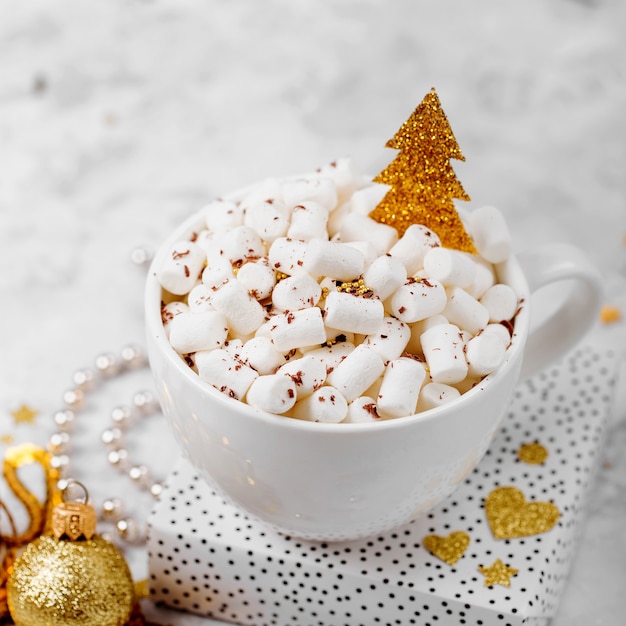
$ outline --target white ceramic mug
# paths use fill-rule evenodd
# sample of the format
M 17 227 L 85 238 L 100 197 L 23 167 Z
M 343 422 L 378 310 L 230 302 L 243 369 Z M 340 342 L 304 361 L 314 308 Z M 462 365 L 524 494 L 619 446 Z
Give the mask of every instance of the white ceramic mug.
M 365 424 L 325 424 L 308 422 L 262 412 L 242 402 L 227 397 L 199 378 L 170 346 L 161 321 L 162 290 L 154 272 L 173 242 L 187 238 L 204 223 L 200 213 L 183 223 L 159 249 L 147 279 L 145 304 L 148 353 L 159 399 L 183 452 L 209 483 L 231 502 L 279 532 L 314 540 L 349 540 L 384 532 L 417 518 L 450 495 L 479 462 L 497 431 L 518 380 L 542 368 L 572 347 L 596 321 L 602 299 L 602 280 L 581 251 L 568 245 L 551 245 L 514 257 L 497 267 L 498 280 L 514 287 L 522 306 L 515 319 L 513 336 L 504 364 L 475 387 L 448 404 L 411 416 Z M 530 331 L 531 295 L 545 286 L 568 280 L 574 287 L 553 306 L 550 318 Z

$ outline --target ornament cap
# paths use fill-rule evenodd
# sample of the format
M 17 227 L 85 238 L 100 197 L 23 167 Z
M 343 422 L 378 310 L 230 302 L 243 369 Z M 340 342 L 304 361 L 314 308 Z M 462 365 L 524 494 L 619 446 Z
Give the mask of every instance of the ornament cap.
M 52 510 L 51 523 L 52 534 L 58 539 L 66 538 L 72 541 L 76 541 L 80 539 L 91 539 L 95 533 L 97 520 L 97 516 L 94 508 L 88 503 L 88 493 L 85 487 L 77 481 L 69 480 L 61 490 L 64 500 Z M 66 493 L 73 484 L 83 489 L 84 497 L 83 502 L 77 501 L 65 501 Z

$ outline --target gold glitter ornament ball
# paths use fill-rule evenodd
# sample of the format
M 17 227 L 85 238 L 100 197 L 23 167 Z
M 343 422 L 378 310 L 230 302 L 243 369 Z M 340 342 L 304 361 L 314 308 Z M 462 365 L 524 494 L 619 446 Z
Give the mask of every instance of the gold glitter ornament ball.
M 129 620 L 134 600 L 134 587 L 131 574 L 122 553 L 112 544 L 98 535 L 87 540 L 69 541 L 46 535 L 29 544 L 15 562 L 7 583 L 7 596 L 11 617 L 17 626 L 121 626 Z

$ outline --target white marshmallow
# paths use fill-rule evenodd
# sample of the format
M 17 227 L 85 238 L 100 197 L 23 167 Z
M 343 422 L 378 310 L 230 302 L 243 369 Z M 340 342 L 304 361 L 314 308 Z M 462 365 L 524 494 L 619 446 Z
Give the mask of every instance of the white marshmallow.
M 378 353 L 385 362 L 399 358 L 405 350 L 411 335 L 411 331 L 408 325 L 393 317 L 385 317 L 380 329 L 377 333 L 368 335 L 363 343 Z
M 264 257 L 257 261 L 244 263 L 237 272 L 236 277 L 238 283 L 254 298 L 260 301 L 264 300 L 270 296 L 276 283 L 276 273 L 269 265 L 268 257 Z
M 282 191 L 283 197 L 287 206 L 291 208 L 307 202 L 313 202 L 319 204 L 325 209 L 327 214 L 337 205 L 337 191 L 335 183 L 332 179 L 326 176 L 313 177 L 291 180 L 283 182 Z
M 424 332 L 433 326 L 440 324 L 446 324 L 450 322 L 448 320 L 444 315 L 438 314 L 412 324 L 408 325 L 410 329 L 411 335 L 409 340 L 405 349 L 406 352 L 412 355 L 423 355 L 420 338 L 423 333 Z
M 202 283 L 208 288 L 214 290 L 227 281 L 235 277 L 231 263 L 225 256 L 218 256 L 210 260 L 208 265 L 204 269 L 202 273 Z
M 291 413 L 292 416 L 298 419 L 324 423 L 338 423 L 344 420 L 347 414 L 348 408 L 346 400 L 338 390 L 330 386 L 324 386 L 315 391 L 310 395 L 296 403 Z
M 366 396 L 361 396 L 348 404 L 348 411 L 343 423 L 368 423 L 380 421 L 381 417 L 379 413 L 375 402 L 372 397 Z
M 389 225 L 378 222 L 367 216 L 352 212 L 347 214 L 342 221 L 339 233 L 340 238 L 342 242 L 361 241 L 367 241 L 374 245 L 379 255 L 385 254 L 398 240 L 398 234 L 396 229 Z
M 318 172 L 320 178 L 324 177 L 332 180 L 335 186 L 337 195 L 335 206 L 338 206 L 347 200 L 355 190 L 370 183 L 369 179 L 356 171 L 350 158 L 342 158 L 327 164 L 321 167 Z
M 491 373 L 497 369 L 503 362 L 506 354 L 506 348 L 501 339 L 493 333 L 485 333 L 483 332 L 468 341 L 466 347 L 466 358 L 469 368 L 469 375 L 475 377 L 481 377 Z
M 287 233 L 288 238 L 304 240 L 309 240 L 313 238 L 328 239 L 327 223 L 329 214 L 327 209 L 322 205 L 312 201 L 307 201 L 295 206 L 292 211 L 291 220 Z
M 229 200 L 217 199 L 205 206 L 203 210 L 206 214 L 205 222 L 211 234 L 222 232 L 243 224 L 243 208 L 238 204 Z
M 441 383 L 428 383 L 422 388 L 417 407 L 417 411 L 420 412 L 441 406 L 457 398 L 461 395 L 457 388 Z
M 431 378 L 433 382 L 449 384 L 460 382 L 467 376 L 468 368 L 464 353 L 465 344 L 459 328 L 453 324 L 438 324 L 425 331 L 421 337 L 421 343 L 425 359 L 428 365 Z
M 252 383 L 246 394 L 246 402 L 254 408 L 276 414 L 280 414 L 284 413 L 292 408 L 296 401 L 296 384 L 288 377 L 277 374 L 271 374 L 257 377 Z
M 239 352 L 240 359 L 245 363 L 262 375 L 274 374 L 278 368 L 285 363 L 285 358 L 283 354 L 277 351 L 273 343 L 269 337 L 265 336 L 257 336 L 248 339 Z
M 255 332 L 265 320 L 265 311 L 258 301 L 251 297 L 247 290 L 235 280 L 229 280 L 214 291 L 211 300 L 212 305 L 225 316 L 232 331 L 238 335 L 247 335 Z
M 251 206 L 269 199 L 284 202 L 283 193 L 283 183 L 279 179 L 269 177 L 248 189 L 240 204 L 245 214 Z
M 483 330 L 482 328 L 481 334 L 491 334 L 499 338 L 502 342 L 505 347 L 509 346 L 511 339 L 511 335 L 509 331 L 506 326 L 500 323 L 489 323 Z
M 344 292 L 335 291 L 328 294 L 325 301 L 325 309 L 324 322 L 327 327 L 359 334 L 368 334 L 378 332 L 382 324 L 384 313 L 384 308 L 382 303 L 376 296 L 368 298 Z
M 196 283 L 206 260 L 206 254 L 200 246 L 189 241 L 179 241 L 174 244 L 164 257 L 160 267 L 156 270 L 156 276 L 163 289 L 175 295 L 183 295 L 189 292 Z
M 362 252 L 352 247 L 347 246 L 341 243 L 327 241 L 320 239 L 312 239 L 307 244 L 303 265 L 303 269 L 314 276 L 325 276 L 343 281 L 347 281 L 357 279 L 362 275 L 365 264 L 365 258 Z
M 434 279 L 422 279 L 416 281 L 412 280 L 402 285 L 394 292 L 389 301 L 389 306 L 394 316 L 406 323 L 413 323 L 441 313 L 445 308 L 447 300 L 446 292 L 442 284 Z
M 207 311 L 215 310 L 210 301 L 212 296 L 212 290 L 208 288 L 202 283 L 197 283 L 187 295 L 187 302 L 190 310 L 194 312 Z
M 483 258 L 492 263 L 499 263 L 505 261 L 511 253 L 512 241 L 506 222 L 501 212 L 493 206 L 486 206 L 475 209 L 468 215 L 468 226 L 477 251 Z
M 249 205 L 246 209 L 244 219 L 244 224 L 252 228 L 256 231 L 263 241 L 270 244 L 279 237 L 285 236 L 288 230 L 290 213 L 286 206 L 279 200 L 269 198 Z
M 474 298 L 479 299 L 495 282 L 495 273 L 492 265 L 477 255 L 471 257 L 475 264 L 475 274 L 474 279 L 471 285 L 465 288 Z
M 502 283 L 494 285 L 487 290 L 480 299 L 480 303 L 485 306 L 489 314 L 489 320 L 492 322 L 499 322 L 512 319 L 517 309 L 518 301 L 515 291 L 509 286 Z
M 186 354 L 204 350 L 210 350 L 222 347 L 228 334 L 228 327 L 226 318 L 220 313 L 216 311 L 193 312 L 189 311 L 176 316 L 171 322 L 169 340 L 173 348 L 180 354 Z
M 242 400 L 253 380 L 259 376 L 256 371 L 242 362 L 224 349 L 217 349 L 208 351 L 200 351 L 195 354 L 195 363 L 201 378 L 223 393 L 235 399 Z
M 377 404 L 379 411 L 383 417 L 393 418 L 414 415 L 420 390 L 427 376 L 425 364 L 411 358 L 402 357 L 391 361 L 386 366 L 377 400 Z
M 364 267 L 364 271 L 370 266 L 372 262 L 378 258 L 379 254 L 378 249 L 374 245 L 367 241 L 353 241 L 349 242 L 345 242 L 344 245 L 354 248 L 358 250 L 363 254 L 365 261 Z
M 323 343 L 327 340 L 321 310 L 315 306 L 296 311 L 284 313 L 273 317 L 269 332 L 276 349 L 281 352 L 286 353 L 293 349 Z
M 307 274 L 299 274 L 294 276 L 290 276 L 278 282 L 274 288 L 272 294 L 272 302 L 275 308 L 279 311 L 293 311 L 316 306 L 320 299 L 322 292 L 322 288 L 314 278 Z
M 464 290 L 458 287 L 452 287 L 448 289 L 448 301 L 442 313 L 452 323 L 474 335 L 488 324 L 489 320 L 489 313 L 483 305 Z
M 338 389 L 349 403 L 361 395 L 367 390 L 382 373 L 384 369 L 384 362 L 377 352 L 362 343 L 349 353 L 328 375 L 327 382 Z
M 242 340 L 237 338 L 232 339 L 227 339 L 224 343 L 223 349 L 238 360 L 241 360 L 241 354 L 243 350 L 244 344 Z
M 475 278 L 476 268 L 474 263 L 470 256 L 460 251 L 441 247 L 430 249 L 425 255 L 423 261 L 424 270 L 428 277 L 438 280 L 445 286 L 457 286 L 463 288 L 471 286 Z
M 423 267 L 423 262 L 425 254 L 433 248 L 441 246 L 441 241 L 437 234 L 423 225 L 417 224 L 413 224 L 408 227 L 403 235 L 394 246 L 390 248 L 389 253 L 395 258 L 399 259 L 404 265 L 408 275 L 412 276 Z
M 373 261 L 366 270 L 363 276 L 365 284 L 374 291 L 381 301 L 385 301 L 399 287 L 406 282 L 407 272 L 405 266 L 400 260 L 389 255 L 382 255 Z
M 241 264 L 247 260 L 256 259 L 265 255 L 265 248 L 262 240 L 258 233 L 251 227 L 246 225 L 241 225 L 220 234 L 219 238 L 216 242 L 220 254 L 225 257 L 233 264 Z
M 374 210 L 390 189 L 389 185 L 379 184 L 372 184 L 353 192 L 350 200 L 351 211 L 360 215 L 367 216 Z
M 173 301 L 161 306 L 161 318 L 166 335 L 169 339 L 169 335 L 171 328 L 171 321 L 178 315 L 182 313 L 187 312 L 190 310 L 188 305 L 180 301 Z
M 327 378 L 326 366 L 320 359 L 309 354 L 300 358 L 289 361 L 280 367 L 276 373 L 289 377 L 295 384 L 297 399 L 299 400 L 309 395 L 322 386 Z
M 307 356 L 312 356 L 320 360 L 325 366 L 327 375 L 331 373 L 356 347 L 353 343 L 347 341 L 345 342 L 339 342 L 331 346 L 325 346 L 311 351 L 307 353 Z
M 306 272 L 303 267 L 305 254 L 307 250 L 307 242 L 299 240 L 283 237 L 279 237 L 272 243 L 268 253 L 269 260 L 271 267 L 282 273 L 289 275 L 293 275 Z
M 328 233 L 331 239 L 339 237 L 339 232 L 344 218 L 350 213 L 351 207 L 349 202 L 343 202 L 329 214 L 328 224 L 327 225 Z

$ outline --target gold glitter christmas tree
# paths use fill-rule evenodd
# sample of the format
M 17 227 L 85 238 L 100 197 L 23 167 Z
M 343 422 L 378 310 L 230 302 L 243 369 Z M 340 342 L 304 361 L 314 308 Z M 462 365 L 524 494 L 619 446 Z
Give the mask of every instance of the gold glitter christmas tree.
M 464 160 L 435 90 L 432 89 L 385 147 L 396 149 L 400 151 L 393 161 L 374 178 L 374 182 L 386 184 L 392 187 L 369 216 L 375 220 L 395 227 L 401 237 L 411 224 L 422 224 L 436 233 L 444 246 L 472 253 L 476 252 L 472 241 L 466 231 L 453 203 L 453 199 L 470 200 L 450 165 L 450 158 Z

